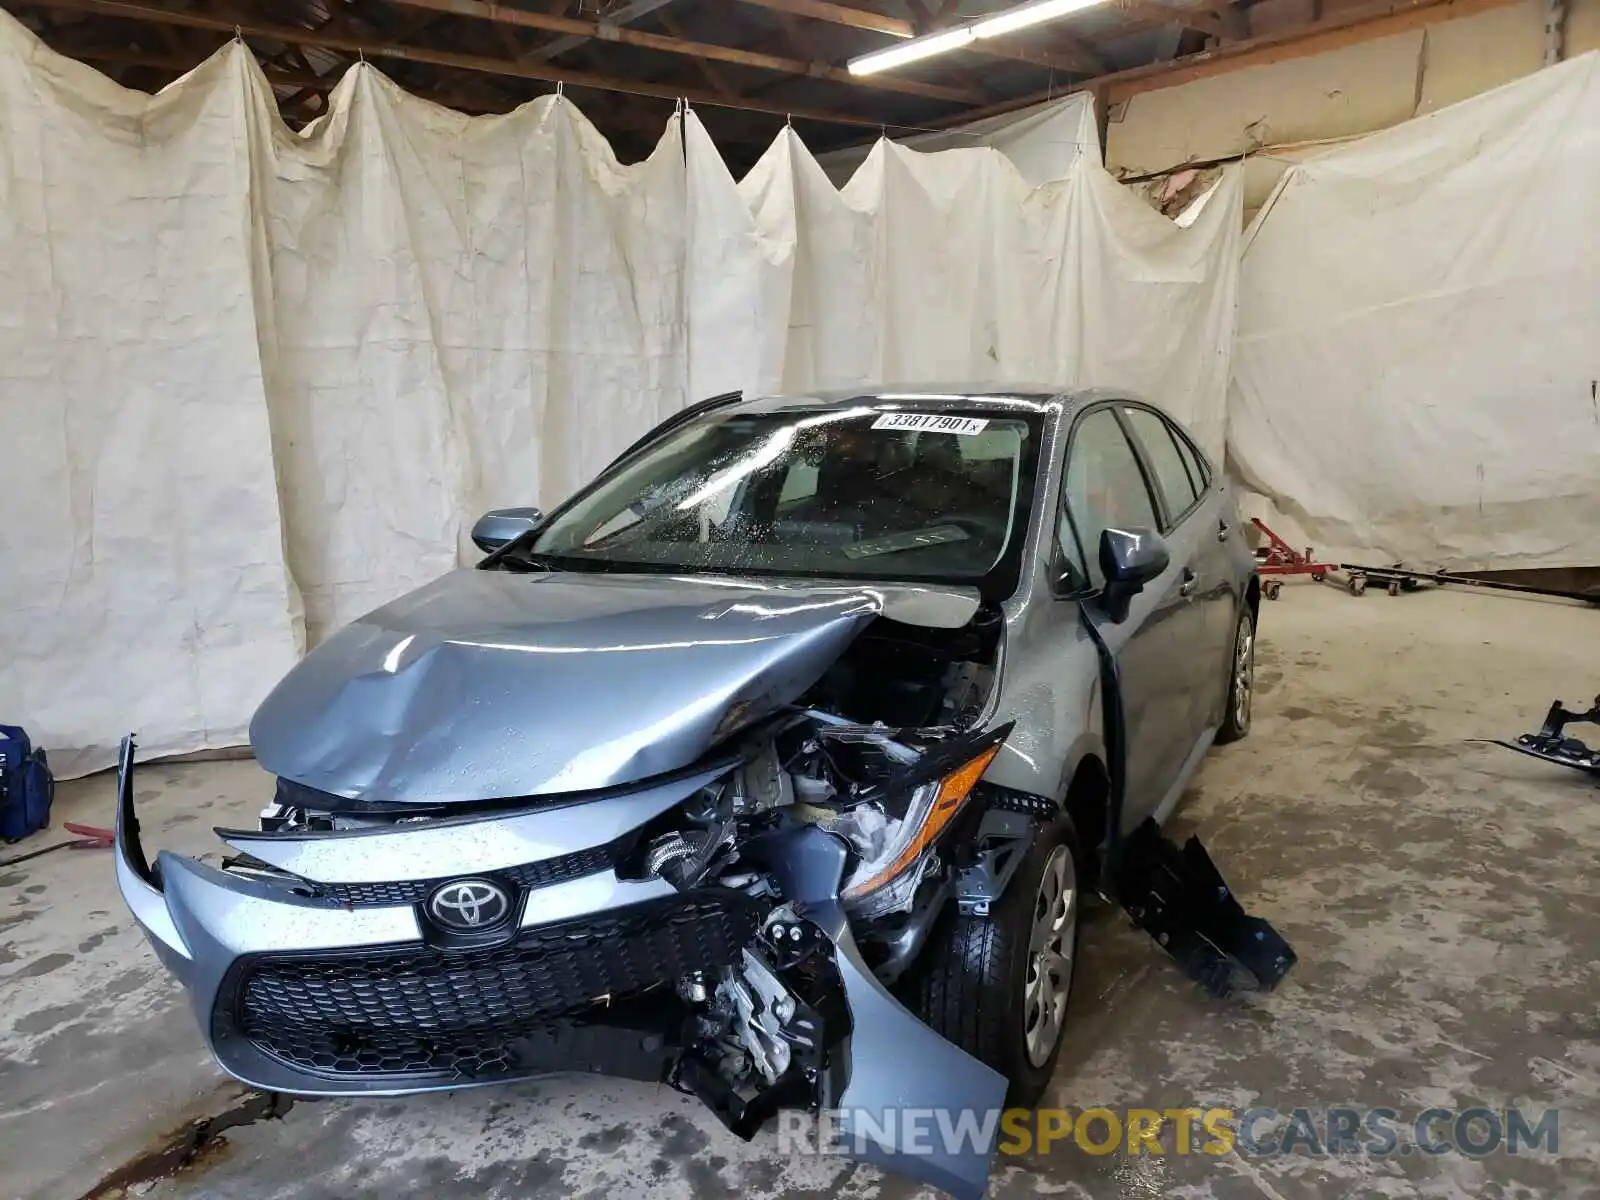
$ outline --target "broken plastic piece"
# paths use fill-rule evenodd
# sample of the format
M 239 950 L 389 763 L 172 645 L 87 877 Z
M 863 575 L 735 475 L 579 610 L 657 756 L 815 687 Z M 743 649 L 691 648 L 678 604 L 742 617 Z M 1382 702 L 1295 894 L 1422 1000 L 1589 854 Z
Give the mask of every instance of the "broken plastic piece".
M 1247 915 L 1198 839 L 1192 836 L 1181 849 L 1161 835 L 1158 825 L 1149 819 L 1125 841 L 1113 876 L 1118 898 L 1138 926 L 1146 931 L 1175 958 L 1181 968 L 1213 995 L 1226 999 L 1243 981 L 1265 991 L 1274 989 L 1298 960 L 1294 951 L 1267 921 Z
M 1566 725 L 1584 723 L 1600 726 L 1600 697 L 1596 697 L 1593 707 L 1584 712 L 1574 712 L 1563 707 L 1559 700 L 1552 703 L 1539 733 L 1521 735 L 1515 741 L 1493 740 L 1496 744 L 1545 761 L 1574 768 L 1600 777 L 1600 750 L 1592 749 L 1582 741 L 1565 736 Z

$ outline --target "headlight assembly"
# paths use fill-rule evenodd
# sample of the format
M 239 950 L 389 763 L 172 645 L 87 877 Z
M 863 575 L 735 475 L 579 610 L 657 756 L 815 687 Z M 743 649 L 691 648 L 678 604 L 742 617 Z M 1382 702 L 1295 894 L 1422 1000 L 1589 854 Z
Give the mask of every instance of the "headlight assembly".
M 947 830 L 998 753 L 1012 726 L 1008 725 L 974 739 L 965 739 L 931 751 L 903 778 L 884 784 L 885 793 L 910 791 L 902 817 L 888 817 L 880 823 L 860 819 L 858 832 L 869 835 L 852 839 L 862 857 L 844 884 L 843 901 L 854 915 L 867 919 L 907 907 L 921 882 L 927 852 Z M 865 818 L 864 806 L 857 805 L 855 813 Z M 879 830 L 868 830 L 870 824 L 880 824 Z

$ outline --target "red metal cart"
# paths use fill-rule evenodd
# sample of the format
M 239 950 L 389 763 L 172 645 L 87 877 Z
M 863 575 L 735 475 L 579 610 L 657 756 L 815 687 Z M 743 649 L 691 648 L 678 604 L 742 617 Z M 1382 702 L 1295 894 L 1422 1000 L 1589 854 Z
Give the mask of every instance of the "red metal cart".
M 1257 518 L 1251 518 L 1251 522 L 1267 540 L 1268 545 L 1257 548 L 1258 572 L 1264 576 L 1309 575 L 1314 582 L 1320 582 L 1339 568 L 1338 564 L 1316 561 L 1313 548 L 1307 547 L 1302 555 Z M 1263 581 L 1262 590 L 1266 600 L 1277 600 L 1283 581 L 1269 578 Z M 1350 587 L 1354 594 L 1360 594 L 1353 579 Z M 1366 589 L 1363 579 L 1360 590 Z

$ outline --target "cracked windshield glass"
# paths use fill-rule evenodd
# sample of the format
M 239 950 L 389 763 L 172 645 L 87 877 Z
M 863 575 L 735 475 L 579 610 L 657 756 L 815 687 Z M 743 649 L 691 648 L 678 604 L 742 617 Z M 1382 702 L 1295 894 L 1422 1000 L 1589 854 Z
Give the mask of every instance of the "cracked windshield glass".
M 975 580 L 988 575 L 1022 536 L 1037 450 L 1036 417 L 987 415 L 944 409 L 924 413 L 858 408 L 722 414 L 692 422 L 627 460 L 554 516 L 533 547 L 534 559 L 576 569 L 684 569 L 744 573 Z

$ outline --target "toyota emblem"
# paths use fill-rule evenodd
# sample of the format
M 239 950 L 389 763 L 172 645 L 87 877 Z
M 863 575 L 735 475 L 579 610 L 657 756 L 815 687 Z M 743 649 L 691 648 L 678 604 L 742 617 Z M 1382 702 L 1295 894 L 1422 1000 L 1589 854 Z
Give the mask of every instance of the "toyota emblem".
M 507 890 L 498 884 L 484 879 L 468 879 L 450 882 L 437 889 L 426 902 L 429 914 L 436 923 L 445 929 L 461 932 L 472 932 L 490 929 L 503 922 L 511 911 L 511 897 Z

